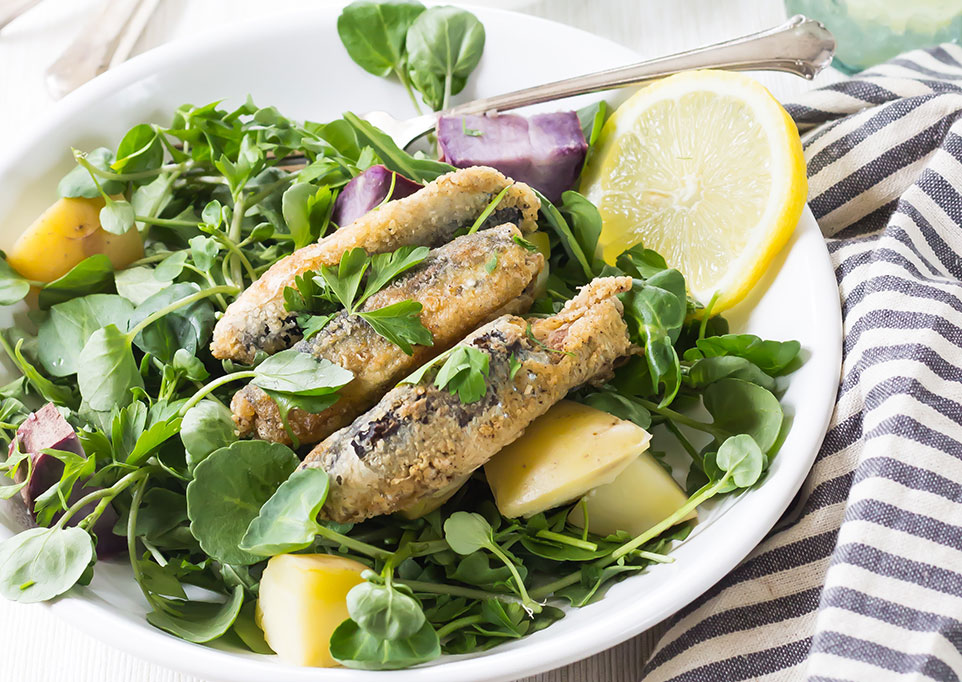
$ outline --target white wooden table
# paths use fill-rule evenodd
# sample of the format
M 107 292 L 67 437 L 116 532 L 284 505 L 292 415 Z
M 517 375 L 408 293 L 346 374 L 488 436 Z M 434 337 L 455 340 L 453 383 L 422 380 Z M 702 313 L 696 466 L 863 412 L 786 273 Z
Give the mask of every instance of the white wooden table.
M 783 21 L 786 13 L 780 0 L 471 0 L 473 4 L 504 7 L 566 23 L 622 43 L 647 57 L 674 52 L 765 28 Z M 114 649 L 56 619 L 41 605 L 22 606 L 0 600 L 0 679 L 15 682 L 199 682 L 205 681 L 148 663 Z M 47 0 L 0 33 L 0 154 L 27 129 L 40 113 L 54 103 L 44 90 L 43 73 L 72 40 L 98 0 Z M 164 0 L 134 51 L 141 52 L 170 40 L 211 26 L 312 2 L 336 2 L 331 0 Z M 584 661 L 531 679 L 540 682 L 636 682 L 656 633 L 652 631 Z M 764 74 L 759 77 L 781 100 L 791 99 L 812 85 L 788 75 Z

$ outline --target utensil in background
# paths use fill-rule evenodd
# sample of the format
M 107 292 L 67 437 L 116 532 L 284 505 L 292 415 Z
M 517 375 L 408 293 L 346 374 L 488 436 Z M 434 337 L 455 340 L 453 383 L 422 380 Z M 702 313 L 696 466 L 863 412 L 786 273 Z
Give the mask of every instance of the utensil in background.
M 159 0 L 107 0 L 83 27 L 78 37 L 49 68 L 46 75 L 46 86 L 52 97 L 59 99 L 89 80 L 127 59 L 140 35 L 159 4 Z
M 784 0 L 788 13 L 801 13 L 823 22 L 838 39 L 839 45 L 835 66 L 846 73 L 852 74 L 884 61 L 911 49 L 932 46 L 945 42 L 962 42 L 962 3 L 957 0 Z
M 768 70 L 790 73 L 810 79 L 831 63 L 836 43 L 831 33 L 819 22 L 796 15 L 783 24 L 767 30 L 699 48 L 638 63 L 554 82 L 462 104 L 441 112 L 432 113 L 401 121 L 383 111 L 373 111 L 365 115 L 365 119 L 385 132 L 402 148 L 434 129 L 439 116 L 471 115 L 508 110 L 578 95 L 628 86 L 655 80 L 686 70 L 711 68 L 738 71 Z
M 6 6 L 0 7 L 0 32 L 7 25 L 18 17 L 38 4 L 42 0 L 8 0 L 3 4 Z

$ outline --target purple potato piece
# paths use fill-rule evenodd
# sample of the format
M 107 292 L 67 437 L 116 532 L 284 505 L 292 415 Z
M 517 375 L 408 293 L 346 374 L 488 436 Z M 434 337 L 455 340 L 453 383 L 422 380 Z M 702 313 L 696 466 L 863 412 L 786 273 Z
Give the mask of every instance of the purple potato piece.
M 382 203 L 391 191 L 390 200 L 403 198 L 412 194 L 422 188 L 422 185 L 391 171 L 382 165 L 376 165 L 369 168 L 351 180 L 343 189 L 336 199 L 331 218 L 338 227 L 348 225 Z M 394 187 L 391 193 L 392 176 L 394 176 Z
M 60 480 L 64 466 L 60 460 L 41 451 L 47 449 L 66 451 L 85 457 L 85 452 L 74 430 L 51 402 L 28 416 L 18 429 L 16 441 L 19 445 L 21 452 L 27 452 L 31 455 L 33 471 L 30 481 L 20 492 L 30 513 L 35 520 L 34 502 L 36 498 Z M 118 554 L 126 545 L 126 539 L 116 535 L 111 531 L 119 516 L 109 504 L 92 528 L 97 537 L 97 554 L 100 559 Z M 72 504 L 87 494 L 103 488 L 95 486 L 75 486 L 68 500 Z M 66 525 L 74 526 L 95 508 L 96 502 L 92 502 L 76 514 Z M 18 482 L 24 479 L 26 472 L 22 466 L 15 477 Z
M 573 187 L 581 171 L 588 148 L 577 114 L 571 111 L 532 115 L 529 119 L 519 115 L 505 114 L 490 116 L 446 116 L 439 119 L 437 130 L 438 143 L 442 154 L 441 160 L 460 168 L 475 166 L 491 166 L 515 180 L 528 184 L 541 192 L 552 202 L 559 202 L 563 192 Z

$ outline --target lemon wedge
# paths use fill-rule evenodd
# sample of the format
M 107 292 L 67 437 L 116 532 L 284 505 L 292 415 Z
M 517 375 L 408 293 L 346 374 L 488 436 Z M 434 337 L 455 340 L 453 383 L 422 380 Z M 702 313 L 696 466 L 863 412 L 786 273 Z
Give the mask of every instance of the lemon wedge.
M 600 256 L 610 263 L 624 250 L 639 243 L 660 253 L 685 275 L 691 295 L 705 305 L 717 294 L 713 312 L 731 307 L 746 295 L 793 232 L 805 204 L 808 185 L 798 130 L 783 108 L 763 86 L 750 77 L 735 73 L 705 70 L 678 74 L 644 88 L 622 104 L 606 123 L 583 176 L 581 192 L 598 207 L 604 222 L 599 242 Z

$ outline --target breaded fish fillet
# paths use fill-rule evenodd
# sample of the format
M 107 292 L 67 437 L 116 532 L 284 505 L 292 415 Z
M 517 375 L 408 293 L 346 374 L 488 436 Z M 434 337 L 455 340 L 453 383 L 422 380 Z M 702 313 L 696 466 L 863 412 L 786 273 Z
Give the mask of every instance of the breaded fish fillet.
M 409 299 L 422 303 L 421 322 L 433 334 L 434 346 L 415 346 L 413 356 L 408 356 L 396 345 L 378 334 L 360 318 L 341 313 L 316 335 L 295 345 L 294 349 L 328 360 L 354 372 L 355 378 L 341 390 L 339 402 L 315 415 L 295 408 L 287 414 L 288 425 L 300 443 L 316 443 L 347 424 L 372 405 L 392 386 L 426 361 L 449 348 L 482 323 L 507 312 L 524 313 L 532 302 L 533 283 L 545 265 L 541 253 L 529 251 L 513 241 L 522 234 L 514 225 L 506 225 L 460 237 L 432 251 L 422 263 L 367 300 L 361 310 L 372 310 Z M 248 385 L 234 396 L 231 407 L 241 435 L 255 431 L 258 438 L 290 444 L 291 439 L 281 419 L 277 405 L 259 387 Z
M 250 363 L 259 349 L 270 354 L 289 347 L 299 338 L 294 316 L 285 310 L 283 295 L 285 287 L 294 285 L 294 277 L 325 265 L 337 264 L 346 250 L 361 246 L 369 254 L 393 251 L 403 246 L 439 246 L 451 240 L 458 229 L 472 224 L 502 189 L 511 186 L 482 227 L 487 228 L 509 222 L 515 223 L 524 233 L 535 231 L 540 201 L 530 187 L 522 183 L 515 183 L 490 167 L 473 167 L 452 172 L 438 178 L 410 196 L 389 202 L 330 234 L 317 243 L 302 248 L 277 262 L 231 304 L 214 328 L 211 351 L 215 358 Z
M 574 388 L 586 382 L 609 378 L 614 362 L 629 352 L 630 344 L 622 306 L 616 295 L 632 288 L 630 277 L 595 278 L 554 317 L 530 320 L 531 336 L 526 331 L 529 321 L 510 315 L 502 316 L 472 333 L 459 344 L 483 350 L 489 357 L 489 375 L 486 379 L 487 393 L 476 403 L 464 404 L 447 390 L 436 388 L 428 378 L 418 385 L 402 384 L 392 389 L 372 409 L 316 446 L 300 466 L 324 468 L 331 477 L 331 489 L 322 513 L 326 518 L 340 522 L 353 522 L 403 509 L 484 464 L 493 455 L 520 436 L 526 427 Z M 520 365 L 512 377 L 512 355 Z

